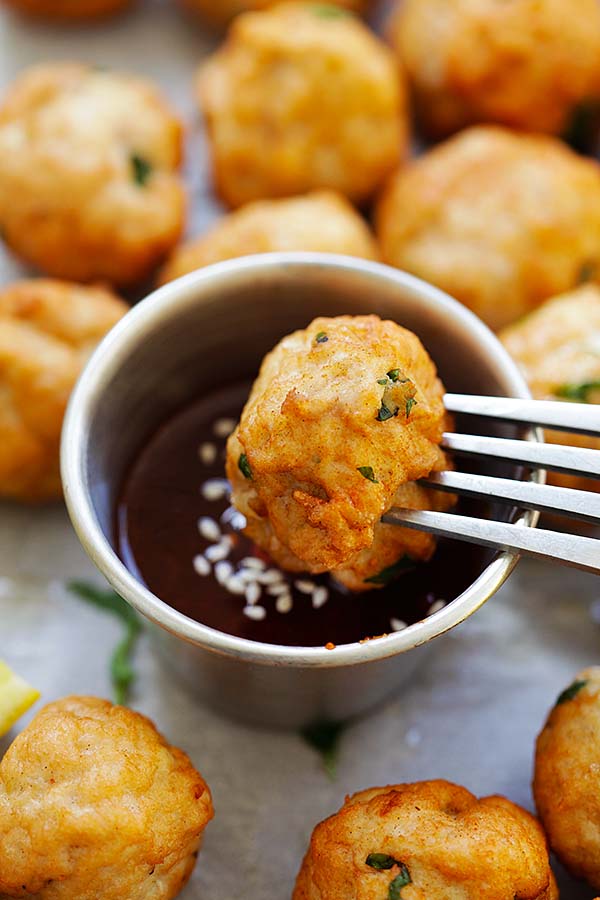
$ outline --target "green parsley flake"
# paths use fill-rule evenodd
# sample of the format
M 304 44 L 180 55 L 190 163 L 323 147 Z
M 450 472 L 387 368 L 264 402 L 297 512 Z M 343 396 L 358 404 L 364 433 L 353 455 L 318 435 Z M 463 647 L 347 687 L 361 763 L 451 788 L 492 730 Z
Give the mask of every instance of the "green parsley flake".
M 323 330 L 316 335 L 316 342 L 319 343 L 324 343 L 328 341 L 329 339 L 327 335 Z
M 380 483 L 375 477 L 373 468 L 370 466 L 361 466 L 357 467 L 357 471 L 366 479 L 374 483 Z
M 150 162 L 143 157 L 137 154 L 132 154 L 130 158 L 133 179 L 137 185 L 142 187 L 146 185 L 149 180 L 152 173 L 152 166 Z
M 414 568 L 415 562 L 404 554 L 397 562 L 378 573 L 370 577 L 365 579 L 365 583 L 370 583 L 378 585 L 388 585 L 403 573 Z
M 555 396 L 578 402 L 590 402 L 589 394 L 595 391 L 600 391 L 600 381 L 590 381 L 577 384 L 566 384 L 561 386 L 555 390 Z
M 371 853 L 366 860 L 366 865 L 378 870 L 387 870 L 393 868 L 397 863 L 394 857 L 381 853 Z
M 558 706 L 575 698 L 584 687 L 588 684 L 588 680 L 578 680 L 574 682 L 561 693 L 557 699 L 555 706 Z
M 383 400 L 381 406 L 376 417 L 377 421 L 386 421 L 394 417 L 398 414 L 398 407 L 394 410 L 389 408 Z
M 398 863 L 401 869 L 400 874 L 393 879 L 389 886 L 389 890 L 388 894 L 389 900 L 400 900 L 402 888 L 410 884 L 412 880 L 407 867 L 403 863 Z
M 253 479 L 252 471 L 245 453 L 241 453 L 238 460 L 238 467 L 246 479 Z
M 406 401 L 405 409 L 406 411 L 406 418 L 408 419 L 413 408 L 418 402 L 414 397 L 409 397 Z
M 318 4 L 313 6 L 313 10 L 314 14 L 322 18 L 338 18 L 347 17 L 350 15 L 348 11 L 335 5 Z
M 387 372 L 387 376 L 392 382 L 397 383 L 408 383 L 411 379 L 401 377 L 401 369 L 393 369 Z

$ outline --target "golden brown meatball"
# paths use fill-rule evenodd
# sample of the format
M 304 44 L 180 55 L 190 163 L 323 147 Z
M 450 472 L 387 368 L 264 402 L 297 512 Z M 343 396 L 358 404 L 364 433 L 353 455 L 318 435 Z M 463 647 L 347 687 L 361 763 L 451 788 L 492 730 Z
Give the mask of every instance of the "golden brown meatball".
M 572 684 L 560 695 L 537 741 L 533 789 L 537 808 L 551 847 L 563 864 L 577 877 L 585 878 L 597 890 L 600 886 L 600 667 L 592 667 L 579 673 Z
M 558 893 L 550 868 L 546 843 L 542 830 L 532 815 L 503 797 L 491 796 L 479 800 L 464 788 L 440 780 L 370 789 L 349 797 L 341 810 L 316 827 L 298 877 L 293 900 L 384 900 L 501 900 L 556 900 Z
M 123 707 L 92 697 L 69 697 L 46 706 L 14 741 L 0 764 L 0 897 L 35 900 L 170 900 L 181 891 L 194 867 L 202 835 L 213 814 L 210 790 L 185 753 L 167 743 L 148 718 Z
M 183 6 L 195 13 L 199 14 L 215 26 L 222 27 L 238 14 L 245 12 L 261 10 L 276 4 L 277 0 L 216 0 L 180 0 Z M 323 16 L 327 15 L 327 9 L 332 7 L 330 15 L 335 15 L 337 6 L 358 13 L 365 12 L 369 4 L 369 0 L 328 0 L 321 5 L 323 9 Z
M 390 51 L 355 17 L 315 3 L 284 3 L 262 12 L 248 13 L 234 20 L 224 45 L 200 69 L 197 81 L 198 94 L 208 127 L 216 186 L 223 199 L 233 207 L 257 199 L 300 194 L 315 188 L 332 188 L 357 201 L 367 199 L 406 152 L 408 126 L 404 80 Z
M 600 403 L 600 286 L 588 284 L 566 294 L 548 301 L 538 309 L 502 332 L 499 337 L 521 368 L 535 399 L 563 399 L 579 402 Z M 600 440 L 585 436 L 546 431 L 545 438 L 552 443 L 600 449 Z M 552 483 L 580 489 L 600 490 L 600 481 L 550 473 L 549 479 Z
M 452 0 L 402 0 L 391 22 L 390 37 L 405 66 L 414 91 L 418 115 L 429 133 L 439 137 L 478 122 L 494 122 L 521 129 L 559 134 L 567 128 L 578 104 L 598 96 L 600 91 L 600 7 L 597 0 Z
M 29 16 L 47 19 L 70 20 L 83 20 L 107 16 L 120 11 L 131 5 L 132 0 L 3 0 L 6 4 Z
M 160 282 L 165 283 L 187 273 L 216 262 L 246 255 L 276 251 L 308 251 L 338 253 L 372 259 L 378 259 L 378 248 L 366 223 L 343 197 L 332 192 L 323 191 L 292 199 L 254 202 L 224 217 L 203 236 L 185 243 L 175 250 L 160 274 Z
M 70 393 L 87 358 L 100 339 L 127 311 L 127 305 L 107 290 L 55 281 L 39 279 L 14 283 L 0 292 L 0 496 L 30 501 L 43 501 L 60 497 L 59 444 L 63 416 Z
M 444 391 L 433 364 L 417 337 L 393 322 L 380 320 L 377 316 L 318 318 L 306 329 L 285 337 L 265 358 L 236 431 L 227 442 L 227 472 L 233 488 L 234 503 L 247 518 L 247 533 L 284 568 L 315 573 L 332 570 L 335 577 L 356 591 L 378 587 L 377 574 L 402 558 L 429 559 L 436 544 L 431 536 L 379 524 L 380 517 L 395 501 L 418 509 L 430 504 L 442 509 L 453 501 L 446 496 L 437 497 L 412 482 L 448 464 L 439 444 L 447 423 L 442 398 Z
M 103 280 L 127 286 L 147 276 L 180 237 L 184 214 L 184 195 L 177 173 L 181 152 L 181 126 L 154 86 L 143 81 L 77 64 L 56 63 L 33 67 L 17 78 L 0 108 L 0 227 L 7 244 L 23 259 L 51 275 L 83 281 Z
M 552 296 L 577 286 L 585 270 L 600 271 L 600 168 L 596 162 L 579 156 L 552 137 L 519 135 L 495 126 L 472 127 L 434 149 L 392 177 L 379 202 L 377 225 L 384 261 L 413 273 L 443 289 L 477 313 L 491 327 L 497 329 L 511 323 Z

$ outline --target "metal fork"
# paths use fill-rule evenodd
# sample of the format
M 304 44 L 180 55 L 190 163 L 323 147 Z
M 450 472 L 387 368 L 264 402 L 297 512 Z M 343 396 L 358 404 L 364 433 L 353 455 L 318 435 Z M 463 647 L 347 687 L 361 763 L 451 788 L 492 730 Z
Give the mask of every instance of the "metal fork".
M 530 528 L 521 525 L 449 513 L 392 508 L 382 517 L 382 521 L 502 550 L 514 551 L 600 574 L 600 539 L 558 531 Z M 429 487 L 471 497 L 484 497 L 488 500 L 570 517 L 600 526 L 600 493 L 456 471 L 445 471 L 429 475 L 421 483 Z M 473 415 L 519 424 L 542 427 L 600 437 L 600 405 L 447 394 L 443 400 L 449 412 Z M 441 445 L 456 454 L 496 459 L 522 464 L 533 469 L 548 470 L 600 479 L 600 450 L 465 434 L 445 433 Z

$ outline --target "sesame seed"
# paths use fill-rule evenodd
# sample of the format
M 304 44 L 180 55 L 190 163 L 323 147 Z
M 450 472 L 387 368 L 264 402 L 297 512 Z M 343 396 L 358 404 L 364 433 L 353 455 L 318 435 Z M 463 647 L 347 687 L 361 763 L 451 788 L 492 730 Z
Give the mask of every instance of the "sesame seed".
M 312 595 L 312 605 L 314 609 L 319 609 L 326 603 L 329 598 L 329 592 L 327 588 L 322 586 L 316 588 Z
M 446 606 L 446 601 L 439 599 L 434 602 L 429 609 L 428 614 L 430 616 L 438 612 Z
M 211 442 L 204 442 L 199 446 L 198 453 L 199 457 L 202 463 L 206 465 L 210 465 L 215 462 L 217 455 L 217 448 L 215 444 Z
M 261 621 L 265 619 L 266 615 L 266 609 L 261 606 L 246 606 L 243 610 L 244 615 L 251 619 L 255 621 Z
M 408 627 L 406 622 L 398 618 L 392 617 L 390 620 L 390 626 L 394 632 L 398 632 L 403 630 Z
M 261 588 L 259 584 L 255 582 L 251 582 L 247 587 L 245 593 L 246 601 L 248 606 L 252 606 L 256 604 L 260 598 L 261 594 Z
M 207 559 L 202 555 L 199 554 L 194 557 L 193 562 L 193 566 L 197 574 L 202 576 L 206 576 L 210 574 L 211 570 L 211 566 Z
M 229 484 L 225 479 L 217 478 L 206 480 L 202 486 L 201 491 L 202 495 L 207 501 L 212 502 L 220 500 L 228 494 L 230 490 Z
M 236 420 L 229 418 L 220 418 L 215 421 L 213 425 L 213 432 L 216 436 L 224 438 L 229 436 L 234 430 L 236 426 Z
M 206 558 L 211 562 L 217 562 L 226 559 L 230 552 L 232 547 L 232 542 L 230 536 L 224 536 L 218 544 L 213 544 L 206 549 L 205 554 Z
M 262 570 L 266 569 L 266 563 L 261 559 L 257 557 L 247 557 L 241 560 L 241 565 L 246 567 L 250 569 L 255 569 Z
M 231 593 L 235 595 L 244 595 L 246 590 L 246 585 L 242 579 L 240 579 L 238 574 L 231 575 L 226 581 L 225 584 L 226 589 Z
M 315 583 L 309 580 L 296 580 L 295 585 L 296 589 L 301 593 L 306 594 L 312 594 L 317 587 Z
M 226 586 L 228 580 L 233 573 L 233 566 L 227 561 L 223 560 L 216 563 L 214 570 L 215 577 L 219 584 Z
M 247 524 L 246 517 L 233 506 L 229 506 L 221 515 L 220 520 L 223 524 L 228 525 L 235 531 L 240 531 L 244 530 Z
M 276 611 L 281 614 L 287 614 L 292 610 L 293 606 L 293 601 L 291 595 L 288 593 L 278 597 L 275 603 Z
M 289 594 L 290 590 L 288 584 L 285 582 L 280 582 L 268 586 L 266 590 L 269 595 L 277 597 L 282 595 Z
M 202 537 L 211 542 L 218 542 L 221 537 L 221 531 L 215 520 L 209 517 L 205 516 L 198 519 L 198 529 Z
M 282 581 L 284 577 L 282 572 L 277 569 L 269 569 L 263 572 L 257 571 L 255 576 L 257 581 L 264 585 L 270 585 Z

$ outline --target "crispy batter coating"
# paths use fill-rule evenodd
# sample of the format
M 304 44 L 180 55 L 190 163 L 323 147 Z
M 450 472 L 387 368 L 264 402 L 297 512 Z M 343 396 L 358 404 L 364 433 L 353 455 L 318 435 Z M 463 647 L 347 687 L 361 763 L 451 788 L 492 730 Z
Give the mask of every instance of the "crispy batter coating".
M 130 285 L 144 278 L 177 242 L 182 229 L 184 214 L 183 187 L 177 174 L 181 153 L 181 125 L 154 86 L 142 80 L 77 64 L 56 63 L 37 66 L 25 71 L 13 85 L 0 108 L 0 226 L 4 238 L 14 252 L 49 275 L 83 281 L 105 280 L 118 285 Z
M 146 716 L 93 697 L 69 697 L 46 706 L 14 741 L 0 764 L 0 899 L 53 900 L 169 900 L 180 892 L 193 870 L 203 831 L 213 814 L 210 790 L 185 753 L 169 745 Z
M 378 586 L 365 580 L 407 555 L 415 559 L 429 559 L 436 543 L 432 537 L 378 523 L 382 513 L 396 501 L 415 508 L 446 508 L 453 501 L 445 495 L 436 496 L 411 482 L 448 465 L 439 443 L 448 423 L 442 401 L 444 390 L 432 362 L 417 336 L 393 322 L 380 320 L 377 316 L 316 318 L 307 329 L 288 335 L 265 358 L 236 431 L 227 442 L 227 473 L 233 487 L 233 501 L 248 519 L 247 534 L 286 569 L 319 572 L 331 570 L 336 578 L 355 590 L 367 590 Z
M 558 134 L 566 130 L 578 105 L 600 95 L 600 7 L 596 0 L 442 0 L 402 0 L 390 23 L 390 38 L 405 66 L 414 92 L 418 116 L 430 134 L 440 137 L 478 122 L 495 122 L 520 129 Z
M 60 497 L 59 444 L 63 416 L 70 393 L 85 361 L 100 339 L 128 311 L 125 303 L 105 289 L 43 279 L 17 282 L 0 292 L 0 496 L 30 501 L 43 501 Z
M 246 255 L 276 251 L 308 251 L 338 253 L 374 260 L 378 258 L 378 247 L 366 223 L 343 196 L 329 191 L 320 191 L 296 198 L 253 202 L 224 217 L 207 233 L 176 248 L 160 273 L 160 282 L 165 283 L 208 264 Z
M 29 16 L 47 19 L 70 20 L 84 20 L 107 16 L 120 11 L 130 6 L 133 0 L 3 0 L 6 4 Z
M 572 684 L 559 698 L 537 740 L 533 788 L 537 808 L 551 847 L 563 864 L 577 877 L 585 878 L 596 890 L 600 889 L 600 705 L 600 667 L 595 666 L 580 672 Z
M 257 199 L 300 194 L 315 188 L 332 188 L 359 202 L 371 195 L 407 151 L 408 123 L 404 78 L 390 50 L 353 16 L 317 4 L 291 2 L 260 12 L 244 14 L 234 20 L 224 45 L 200 68 L 197 80 L 198 98 L 206 119 L 212 153 L 214 174 L 218 191 L 227 204 L 235 206 Z
M 393 900 L 556 900 L 558 893 L 550 868 L 546 843 L 541 827 L 529 813 L 500 795 L 478 799 L 466 789 L 444 781 L 404 784 L 366 790 L 349 797 L 341 810 L 316 827 L 296 883 L 293 900 L 381 900 L 388 897 Z
M 574 399 L 580 402 L 600 403 L 600 287 L 588 283 L 573 291 L 548 301 L 538 309 L 502 332 L 500 338 L 509 352 L 521 367 L 535 399 Z M 547 430 L 545 436 L 547 442 L 600 449 L 600 440 L 581 435 L 560 433 Z M 600 491 L 600 482 L 587 478 L 549 473 L 549 482 L 565 486 Z
M 582 272 L 591 269 L 600 272 L 600 168 L 595 160 L 581 158 L 553 137 L 520 135 L 498 127 L 480 126 L 468 129 L 434 149 L 391 178 L 381 198 L 376 222 L 385 261 L 415 274 L 447 291 L 474 311 L 495 330 L 507 325 L 553 296 L 571 289 L 581 282 Z
M 263 10 L 264 9 L 277 4 L 278 0 L 217 0 L 181 0 L 182 4 L 193 13 L 197 13 L 217 27 L 223 27 L 235 16 L 244 12 Z M 327 7 L 340 7 L 360 14 L 366 11 L 371 0 L 327 0 L 322 6 L 324 10 L 323 16 Z M 335 11 L 330 14 L 334 15 Z

